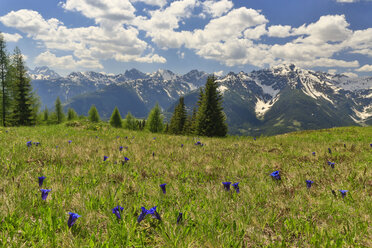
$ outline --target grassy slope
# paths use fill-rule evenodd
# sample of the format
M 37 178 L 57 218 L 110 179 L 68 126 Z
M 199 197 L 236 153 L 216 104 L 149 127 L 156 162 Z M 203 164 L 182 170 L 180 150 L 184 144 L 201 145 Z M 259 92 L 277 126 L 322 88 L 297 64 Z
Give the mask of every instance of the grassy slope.
M 15 128 L 0 129 L 0 236 L 0 245 L 7 247 L 91 247 L 95 246 L 118 247 L 255 247 L 259 246 L 330 247 L 371 247 L 372 183 L 372 150 L 371 146 L 372 127 L 362 128 L 357 127 L 315 131 L 306 131 L 254 140 L 246 137 L 231 137 L 224 139 L 202 138 L 203 147 L 195 146 L 193 138 L 135 132 L 119 129 L 87 130 L 62 126 Z M 140 224 L 135 223 L 141 207 L 149 208 L 156 206 L 163 220 L 161 223 L 149 216 Z M 41 200 L 37 178 L 42 175 L 46 176 L 43 188 L 52 189 L 45 203 Z M 240 194 L 223 191 L 222 181 L 240 182 Z M 68 211 L 79 213 L 81 216 L 71 230 L 67 228 Z M 122 221 L 118 221 L 110 210 L 118 204 L 123 205 Z M 274 182 L 268 174 L 276 170 L 281 170 L 282 182 Z M 41 142 L 41 146 L 28 148 L 25 143 L 30 140 Z M 175 224 L 179 210 L 184 213 L 184 221 L 179 225 Z M 159 187 L 160 183 L 167 183 L 167 194 L 163 195 Z M 315 182 L 310 191 L 305 187 L 307 178 Z M 340 196 L 339 189 L 350 190 L 344 200 Z M 121 165 L 122 156 L 130 158 L 129 164 Z M 328 160 L 335 162 L 335 170 L 326 164 Z M 120 145 L 129 147 L 121 152 L 117 149 Z M 331 189 L 337 190 L 337 197 L 332 196 Z M 332 155 L 327 152 L 328 146 L 332 149 Z M 103 163 L 103 155 L 110 157 Z

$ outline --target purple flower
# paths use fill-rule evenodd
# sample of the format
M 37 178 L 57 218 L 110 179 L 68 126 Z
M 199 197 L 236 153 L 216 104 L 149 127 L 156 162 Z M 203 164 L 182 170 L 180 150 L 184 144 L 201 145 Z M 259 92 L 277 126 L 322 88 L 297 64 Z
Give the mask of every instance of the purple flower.
M 117 207 L 116 205 L 116 207 L 112 209 L 113 214 L 115 214 L 119 220 L 120 218 L 121 220 L 121 216 L 120 212 L 123 211 L 124 208 L 118 205 Z
M 69 145 L 72 141 L 70 140 L 68 141 Z
M 153 158 L 155 155 L 154 151 L 152 154 Z
M 43 182 L 46 177 L 42 176 L 40 177 L 38 177 L 39 185 L 40 188 L 43 184 Z
M 116 136 L 117 139 L 121 137 L 120 136 Z
M 160 216 L 156 210 L 156 206 L 154 206 L 154 207 L 148 210 L 145 209 L 147 208 L 141 207 L 142 211 L 138 218 L 137 217 L 137 222 L 139 223 L 149 214 L 153 216 L 151 217 L 158 219 L 160 221 L 161 221 L 161 217 Z
M 181 144 L 181 148 L 185 145 Z M 371 143 L 371 145 L 372 145 L 372 144 Z
M 328 148 L 328 151 L 331 155 L 332 153 L 332 152 L 330 148 Z
M 183 215 L 183 213 L 179 212 L 179 214 L 177 218 L 177 224 L 179 224 L 182 219 Z
M 349 191 L 347 190 L 339 190 L 341 193 L 343 199 L 345 197 L 347 192 Z
M 203 144 L 199 141 L 198 140 L 195 144 L 195 145 L 199 145 L 202 146 Z
M 312 152 L 312 155 L 315 156 L 317 154 L 314 152 Z
M 119 151 L 122 151 L 123 150 L 123 146 L 120 146 L 119 149 Z
M 42 200 L 46 200 L 47 197 L 49 192 L 52 190 L 50 189 L 40 189 L 40 190 L 42 194 L 41 197 L 42 195 Z
M 314 182 L 310 180 L 306 180 L 307 189 L 308 187 L 310 189 L 312 185 Z
M 40 144 L 40 142 L 34 142 L 32 143 L 36 146 L 39 146 Z
M 105 161 L 109 158 L 107 156 L 104 156 L 103 161 Z
M 68 227 L 71 228 L 75 223 L 78 218 L 81 217 L 81 216 L 76 213 L 69 212 L 70 218 L 69 216 L 68 223 Z
M 372 143 L 371 142 L 370 147 L 372 147 Z
M 230 188 L 231 182 L 222 182 L 223 185 L 225 190 L 228 191 L 230 191 Z
M 254 137 L 254 140 L 256 140 L 256 137 Z
M 240 192 L 239 185 L 238 186 L 239 182 L 236 183 L 232 184 L 237 193 L 239 193 Z
M 333 170 L 335 166 L 335 163 L 333 162 L 328 161 L 328 163 L 327 161 L 328 165 L 330 165 Z
M 163 194 L 166 194 L 166 185 L 168 184 L 165 183 L 160 185 L 159 185 L 162 190 Z
M 280 173 L 280 171 L 275 171 L 270 174 L 270 176 L 273 176 L 271 177 L 277 180 L 281 180 Z
M 26 143 L 27 147 L 31 147 L 32 145 L 32 141 L 29 141 Z

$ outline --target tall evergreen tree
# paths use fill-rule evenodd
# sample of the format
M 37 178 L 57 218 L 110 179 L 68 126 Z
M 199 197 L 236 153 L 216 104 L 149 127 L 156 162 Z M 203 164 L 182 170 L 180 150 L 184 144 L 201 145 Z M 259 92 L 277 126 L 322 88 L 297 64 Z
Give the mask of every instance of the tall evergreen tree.
M 173 134 L 181 134 L 183 133 L 186 120 L 187 116 L 186 110 L 184 102 L 184 97 L 180 97 L 178 105 L 176 106 L 173 114 L 171 118 L 169 128 L 169 132 Z
M 62 105 L 59 97 L 58 96 L 55 102 L 55 112 L 56 120 L 57 124 L 58 124 L 62 123 L 65 117 L 63 111 Z
M 125 128 L 129 129 L 130 130 L 136 130 L 138 129 L 137 122 L 133 115 L 129 112 L 128 112 L 125 118 Z
M 193 109 L 192 115 L 187 116 L 187 117 L 184 128 L 184 133 L 187 134 L 194 134 L 196 122 L 196 117 L 197 109 L 195 106 Z
M 88 113 L 88 119 L 92 122 L 98 122 L 100 121 L 100 117 L 98 111 L 95 106 L 96 105 L 92 105 Z
M 48 122 L 49 120 L 49 112 L 46 106 L 45 107 L 45 108 L 43 112 L 43 120 L 44 122 Z
M 73 108 L 69 108 L 68 111 L 67 116 L 67 120 L 70 121 L 76 119 L 77 119 L 78 115 L 77 114 Z
M 196 118 L 196 133 L 199 135 L 212 137 L 213 136 L 218 136 L 222 137 L 226 136 L 227 132 L 226 117 L 223 111 L 222 104 L 222 95 L 218 91 L 218 84 L 214 76 L 209 76 L 204 90 L 199 98 L 200 106 L 199 106 Z
M 6 43 L 3 35 L 0 31 L 0 77 L 1 97 L 1 110 L 0 108 L 1 116 L 1 125 L 6 126 L 8 122 L 9 124 L 9 118 L 11 110 L 10 108 L 11 106 L 11 96 L 10 92 L 11 88 L 10 82 L 9 57 L 6 50 Z
M 36 100 L 32 93 L 31 80 L 27 76 L 23 56 L 17 46 L 14 51 L 13 60 L 12 64 L 14 71 L 13 77 L 14 93 L 14 107 L 13 111 L 14 117 L 14 121 L 15 125 L 32 125 L 35 123 L 34 114 L 35 110 L 33 106 Z
M 110 125 L 117 128 L 121 128 L 122 126 L 122 119 L 119 111 L 117 107 L 115 107 L 110 119 Z
M 157 102 L 155 106 L 150 112 L 148 118 L 146 122 L 146 128 L 151 132 L 155 133 L 162 132 L 164 127 L 163 121 L 163 117 L 161 113 L 161 110 Z

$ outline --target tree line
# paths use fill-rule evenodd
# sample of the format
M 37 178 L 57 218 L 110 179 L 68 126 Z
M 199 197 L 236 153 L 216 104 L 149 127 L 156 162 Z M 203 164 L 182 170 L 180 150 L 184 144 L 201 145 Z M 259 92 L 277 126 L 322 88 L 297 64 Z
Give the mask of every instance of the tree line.
M 40 102 L 37 96 L 32 92 L 31 79 L 27 76 L 27 72 L 21 51 L 16 47 L 12 55 L 8 54 L 5 41 L 3 36 L 0 31 L 0 94 L 1 98 L 0 107 L 0 118 L 2 126 L 11 126 L 45 124 L 60 124 L 66 120 L 71 121 L 79 119 L 85 119 L 85 116 L 78 116 L 76 112 L 71 108 L 67 110 L 67 117 L 64 112 L 62 104 L 59 97 L 56 99 L 54 112 L 50 113 L 46 106 L 43 112 L 39 113 Z M 226 117 L 223 111 L 222 104 L 222 95 L 217 91 L 218 85 L 214 76 L 210 76 L 207 80 L 205 87 L 200 89 L 198 101 L 192 112 L 192 114 L 188 115 L 184 101 L 184 97 L 180 97 L 179 101 L 174 111 L 169 123 L 164 123 L 164 117 L 160 107 L 157 103 L 149 114 L 146 120 L 136 119 L 129 111 L 124 120 L 123 120 L 117 107 L 114 109 L 109 122 L 111 126 L 118 128 L 125 128 L 133 130 L 148 130 L 155 133 L 161 132 L 179 135 L 226 136 L 227 132 Z M 88 113 L 88 120 L 92 122 L 100 122 L 100 117 L 98 111 L 93 104 Z

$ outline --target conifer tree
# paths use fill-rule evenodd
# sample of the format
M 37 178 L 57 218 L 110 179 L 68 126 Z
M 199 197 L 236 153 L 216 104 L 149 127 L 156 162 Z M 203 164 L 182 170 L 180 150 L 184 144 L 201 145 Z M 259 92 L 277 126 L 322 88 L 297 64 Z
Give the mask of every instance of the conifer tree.
M 196 117 L 196 133 L 199 135 L 212 137 L 213 136 L 218 136 L 222 137 L 226 136 L 227 132 L 226 118 L 222 106 L 222 95 L 217 91 L 218 85 L 214 76 L 209 76 L 204 90 L 199 98 L 200 105 Z
M 181 134 L 183 133 L 186 120 L 187 116 L 186 110 L 184 102 L 184 97 L 180 97 L 178 105 L 176 106 L 172 117 L 171 118 L 169 128 L 169 132 L 173 134 Z
M 62 105 L 59 97 L 58 96 L 55 102 L 55 109 L 56 123 L 58 124 L 62 123 L 65 117 L 63 111 Z
M 45 107 L 45 108 L 43 112 L 43 120 L 44 122 L 48 122 L 49 118 L 49 112 L 46 106 Z
M 77 114 L 73 108 L 69 108 L 68 111 L 67 116 L 67 120 L 70 121 L 76 119 L 78 117 Z
M 119 111 L 117 107 L 115 107 L 111 116 L 110 121 L 110 125 L 117 128 L 121 128 L 122 126 L 122 119 Z
M 1 113 L 1 125 L 6 126 L 9 121 L 11 102 L 11 96 L 10 92 L 11 88 L 10 83 L 10 71 L 9 58 L 6 49 L 6 43 L 3 35 L 0 31 L 0 80 L 1 94 L 0 92 L 1 99 L 1 103 L 0 101 L 1 107 L 0 111 Z
M 128 112 L 125 118 L 125 128 L 129 129 L 130 130 L 137 130 L 138 128 L 136 120 L 133 115 L 129 112 Z
M 161 110 L 157 102 L 155 106 L 150 112 L 148 118 L 146 122 L 146 128 L 151 132 L 155 133 L 162 132 L 164 127 L 163 121 L 163 117 L 161 113 Z
M 14 71 L 12 77 L 14 88 L 14 102 L 13 117 L 15 125 L 33 125 L 35 122 L 34 114 L 35 110 L 33 107 L 36 101 L 32 93 L 31 80 L 27 76 L 25 66 L 21 52 L 17 46 L 14 51 L 13 60 L 12 66 Z
M 92 105 L 88 113 L 88 119 L 92 122 L 98 122 L 100 121 L 100 117 L 98 112 L 95 106 L 96 105 Z

